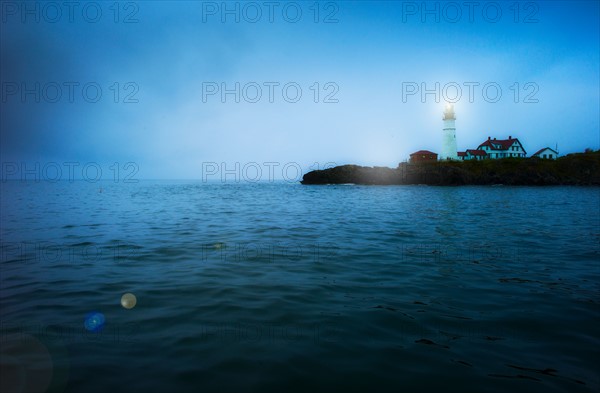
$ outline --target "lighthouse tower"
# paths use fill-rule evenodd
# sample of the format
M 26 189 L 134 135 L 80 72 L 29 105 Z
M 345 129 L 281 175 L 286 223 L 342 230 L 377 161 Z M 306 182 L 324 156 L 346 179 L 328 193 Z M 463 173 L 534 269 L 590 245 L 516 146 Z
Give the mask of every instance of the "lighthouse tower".
M 456 137 L 456 133 L 455 122 L 456 119 L 454 110 L 454 106 L 451 104 L 447 104 L 444 113 L 443 121 L 442 142 L 442 148 L 441 153 L 439 157 L 440 160 L 458 160 Z

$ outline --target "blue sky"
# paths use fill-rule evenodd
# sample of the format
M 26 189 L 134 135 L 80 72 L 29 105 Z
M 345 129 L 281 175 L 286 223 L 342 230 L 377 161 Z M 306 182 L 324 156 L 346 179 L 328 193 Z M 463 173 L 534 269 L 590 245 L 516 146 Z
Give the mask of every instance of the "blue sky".
M 203 163 L 227 163 L 230 168 L 252 162 L 298 163 L 304 171 L 327 163 L 395 166 L 416 149 L 440 150 L 444 86 L 458 84 L 464 93 L 456 104 L 458 149 L 474 148 L 488 136 L 504 138 L 509 135 L 520 138 L 529 154 L 544 146 L 557 146 L 562 154 L 600 147 L 599 54 L 599 1 L 480 2 L 470 18 L 467 2 L 428 2 L 424 13 L 423 2 L 317 2 L 319 13 L 315 15 L 315 2 L 274 2 L 272 22 L 265 2 L 228 2 L 226 7 L 235 12 L 224 15 L 223 2 L 147 2 L 120 2 L 118 16 L 112 2 L 83 2 L 71 12 L 59 1 L 60 12 L 45 3 L 2 2 L 1 71 L 2 86 L 0 151 L 3 162 L 96 162 L 107 167 L 113 162 L 136 162 L 140 178 L 201 178 Z M 436 102 L 434 94 L 402 96 L 408 84 L 433 90 L 440 84 L 440 102 Z M 234 95 L 204 94 L 209 85 L 233 89 L 240 83 L 239 103 Z M 477 84 L 470 103 L 465 82 Z M 39 82 L 39 103 L 34 93 L 22 95 L 23 86 L 35 91 Z M 301 89 L 303 95 L 294 102 L 296 87 Z M 257 84 L 262 90 L 261 98 L 255 101 Z M 494 103 L 496 85 L 503 93 Z M 271 103 L 268 96 L 270 81 L 274 91 Z M 103 94 L 93 103 L 97 86 Z M 256 8 L 262 15 L 252 24 Z M 62 95 L 56 100 L 56 85 L 60 86 Z M 485 98 L 481 87 L 491 85 Z M 281 89 L 288 83 L 286 98 Z M 68 85 L 74 89 L 70 100 Z M 294 22 L 298 9 L 302 15 Z

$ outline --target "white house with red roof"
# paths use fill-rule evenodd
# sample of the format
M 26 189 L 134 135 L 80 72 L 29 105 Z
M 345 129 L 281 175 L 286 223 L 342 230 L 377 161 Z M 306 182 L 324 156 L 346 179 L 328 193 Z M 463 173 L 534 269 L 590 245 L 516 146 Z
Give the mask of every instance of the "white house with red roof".
M 464 160 L 482 160 L 488 158 L 487 156 L 488 156 L 486 152 L 482 150 L 471 149 L 467 149 L 464 153 Z
M 548 147 L 544 147 L 546 148 L 541 149 L 532 155 L 532 157 L 536 157 L 544 159 L 557 159 L 558 155 L 558 152 Z
M 513 157 L 524 158 L 527 153 L 518 138 L 513 138 L 509 135 L 508 139 L 500 140 L 494 138 L 488 137 L 488 139 L 479 145 L 477 149 L 486 153 L 488 158 L 493 159 L 497 159 Z
M 488 137 L 488 139 L 479 145 L 477 149 L 468 149 L 463 152 L 458 152 L 458 158 L 461 160 L 473 160 L 496 159 L 514 157 L 525 158 L 527 153 L 518 138 L 513 138 L 509 135 L 508 139 L 500 140 L 494 138 Z

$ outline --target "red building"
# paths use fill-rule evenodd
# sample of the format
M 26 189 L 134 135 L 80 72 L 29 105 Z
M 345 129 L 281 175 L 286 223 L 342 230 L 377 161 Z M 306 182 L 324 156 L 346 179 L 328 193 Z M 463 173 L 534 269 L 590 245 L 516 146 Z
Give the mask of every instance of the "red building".
M 411 154 L 410 155 L 410 162 L 422 162 L 437 161 L 438 157 L 438 154 L 430 151 L 424 150 L 420 150 Z

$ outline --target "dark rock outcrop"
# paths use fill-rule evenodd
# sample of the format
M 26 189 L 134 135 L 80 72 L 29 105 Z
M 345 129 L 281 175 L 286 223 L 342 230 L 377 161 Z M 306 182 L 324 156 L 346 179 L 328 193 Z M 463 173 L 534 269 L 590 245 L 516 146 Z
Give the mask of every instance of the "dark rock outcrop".
M 572 154 L 553 160 L 546 160 L 535 158 L 509 158 L 497 160 L 469 161 L 453 161 L 422 163 L 402 163 L 395 169 L 384 167 L 365 167 L 354 165 L 345 165 L 323 170 L 312 171 L 304 175 L 301 184 L 344 184 L 348 183 L 366 185 L 404 185 L 415 184 L 438 185 L 491 185 L 495 184 L 514 185 L 600 185 L 600 151 Z

